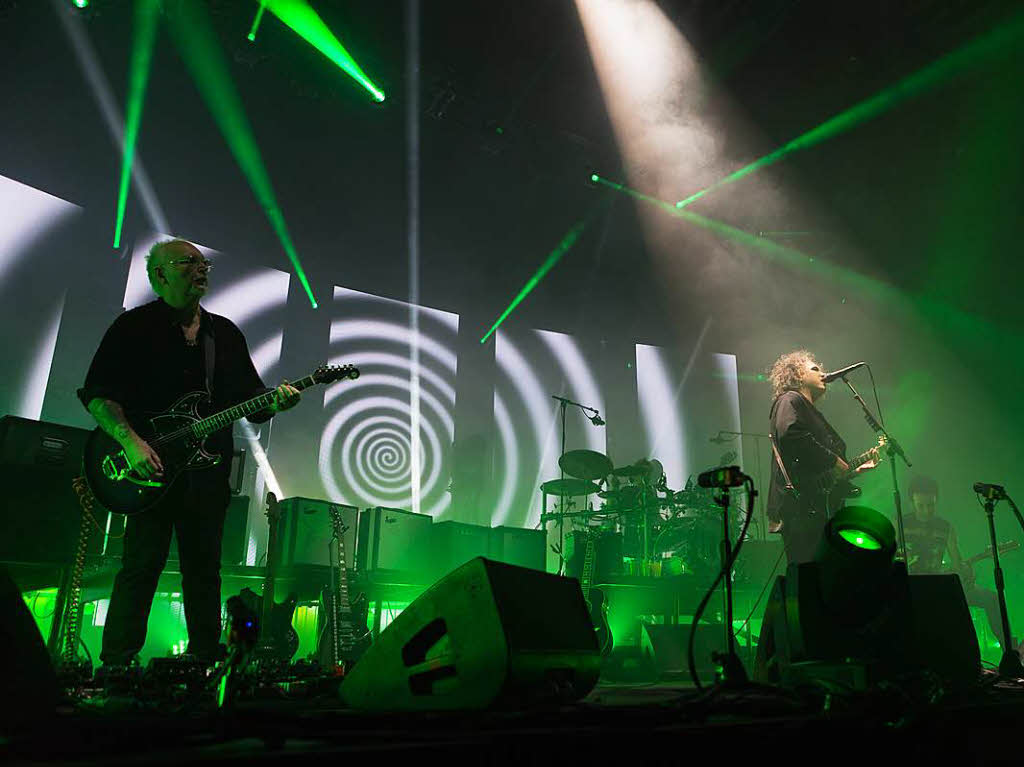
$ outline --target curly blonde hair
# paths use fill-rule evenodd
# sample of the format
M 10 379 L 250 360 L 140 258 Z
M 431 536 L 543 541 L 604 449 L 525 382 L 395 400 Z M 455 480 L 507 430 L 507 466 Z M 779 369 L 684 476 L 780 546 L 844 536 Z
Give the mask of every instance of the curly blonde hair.
M 809 351 L 805 349 L 800 349 L 782 355 L 775 361 L 768 372 L 768 377 L 772 387 L 772 397 L 776 398 L 784 392 L 798 390 L 800 385 L 807 362 L 811 362 L 820 365 L 816 357 Z

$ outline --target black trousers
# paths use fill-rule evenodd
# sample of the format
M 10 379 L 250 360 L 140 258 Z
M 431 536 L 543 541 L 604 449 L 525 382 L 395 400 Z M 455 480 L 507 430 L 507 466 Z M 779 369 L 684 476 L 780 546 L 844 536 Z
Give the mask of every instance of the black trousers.
M 788 564 L 809 562 L 813 560 L 825 526 L 828 520 L 824 513 L 810 514 L 797 512 L 792 515 L 783 515 L 783 527 L 781 531 Z
M 230 495 L 227 479 L 219 470 L 208 470 L 182 474 L 158 505 L 148 511 L 130 518 L 126 523 L 122 566 L 115 579 L 104 629 L 101 656 L 102 662 L 110 664 L 126 664 L 143 648 L 153 598 L 168 556 L 172 533 L 176 534 L 182 579 L 182 592 L 189 639 L 189 652 L 204 660 L 214 660 L 218 649 L 221 627 L 221 589 L 220 570 L 223 527 Z

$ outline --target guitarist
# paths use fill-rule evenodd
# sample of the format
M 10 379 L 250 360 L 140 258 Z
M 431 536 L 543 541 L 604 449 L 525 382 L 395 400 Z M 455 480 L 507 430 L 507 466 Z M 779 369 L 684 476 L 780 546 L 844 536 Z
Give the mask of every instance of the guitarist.
M 913 513 L 904 517 L 904 533 L 906 540 L 909 569 L 912 574 L 937 574 L 952 571 L 960 575 L 967 604 L 983 608 L 994 636 L 1001 641 L 1003 635 L 998 597 L 995 591 L 977 586 L 973 566 L 966 566 L 960 553 L 956 532 L 951 523 L 937 514 L 938 483 L 931 477 L 919 475 L 912 478 L 908 488 Z M 943 565 L 944 555 L 948 555 L 949 567 Z
M 846 444 L 815 405 L 826 392 L 825 370 L 808 350 L 798 350 L 778 357 L 769 373 L 774 399 L 770 413 L 770 428 L 775 456 L 768 495 L 767 510 L 771 532 L 781 532 L 789 564 L 812 561 L 828 516 L 830 501 L 822 486 L 851 470 L 845 456 Z M 878 458 L 878 448 L 874 448 L 859 469 L 873 468 Z M 837 503 L 832 501 L 833 512 Z
M 229 319 L 202 310 L 199 302 L 206 293 L 211 264 L 194 245 L 181 239 L 156 243 L 147 257 L 147 276 L 158 299 L 119 315 L 102 338 L 78 396 L 103 430 L 121 444 L 134 471 L 145 479 L 159 480 L 163 470 L 159 454 L 135 432 L 125 413 L 159 413 L 188 392 L 208 390 L 215 408 L 223 408 L 268 391 L 252 363 L 243 334 Z M 143 647 L 152 600 L 168 555 L 172 532 L 176 534 L 182 577 L 182 590 L 191 656 L 208 664 L 218 660 L 221 610 L 220 568 L 223 525 L 230 496 L 229 460 L 212 467 L 182 473 L 154 509 L 128 518 L 125 531 L 122 566 L 115 579 L 104 630 L 101 655 L 104 666 L 101 675 L 116 675 L 118 668 L 131 664 Z M 258 423 L 297 404 L 300 392 L 286 383 L 277 388 L 273 406 L 249 419 Z M 232 447 L 230 430 L 213 434 L 206 443 L 212 451 L 230 456 Z

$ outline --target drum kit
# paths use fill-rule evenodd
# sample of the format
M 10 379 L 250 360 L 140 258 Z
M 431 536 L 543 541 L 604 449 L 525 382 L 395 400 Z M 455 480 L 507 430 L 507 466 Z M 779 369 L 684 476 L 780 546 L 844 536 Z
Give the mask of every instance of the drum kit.
M 616 467 L 609 457 L 598 451 L 582 449 L 565 452 L 558 461 L 565 477 L 544 482 L 540 488 L 545 497 L 542 522 L 558 522 L 560 538 L 564 540 L 566 522 L 575 528 L 575 538 L 582 532 L 605 541 L 597 550 L 622 551 L 621 562 L 599 563 L 598 568 L 608 573 L 655 576 L 687 574 L 715 574 L 719 566 L 719 546 L 721 539 L 721 510 L 713 501 L 710 490 L 696 488 L 690 481 L 684 489 L 675 491 L 667 487 L 663 464 L 655 459 L 642 459 L 628 465 Z M 548 513 L 548 496 L 559 499 L 555 510 Z M 574 575 L 570 553 L 566 560 L 568 574 Z M 577 511 L 577 499 L 584 499 L 585 509 Z

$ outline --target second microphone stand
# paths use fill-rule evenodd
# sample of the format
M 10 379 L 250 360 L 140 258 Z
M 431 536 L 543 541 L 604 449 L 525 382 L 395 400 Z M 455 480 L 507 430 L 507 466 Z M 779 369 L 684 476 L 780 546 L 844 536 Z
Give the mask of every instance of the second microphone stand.
M 865 419 L 871 428 L 877 433 L 885 437 L 887 452 L 889 456 L 893 489 L 893 500 L 896 513 L 900 552 L 903 560 L 909 566 L 907 554 L 902 509 L 902 503 L 894 457 L 898 455 L 904 462 L 909 469 L 912 465 L 899 443 L 882 425 L 872 412 L 860 394 L 844 375 L 840 378 L 848 386 L 857 402 L 862 406 Z

